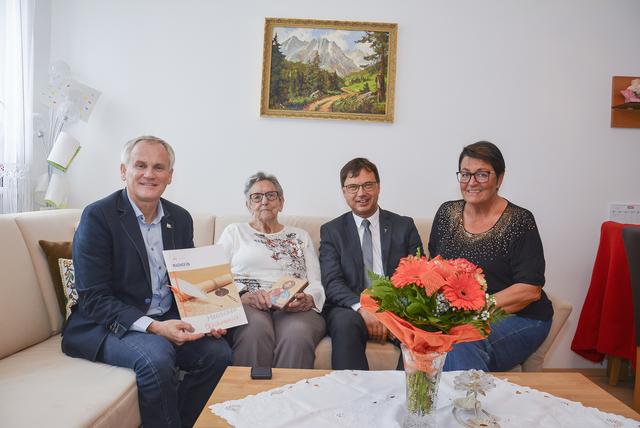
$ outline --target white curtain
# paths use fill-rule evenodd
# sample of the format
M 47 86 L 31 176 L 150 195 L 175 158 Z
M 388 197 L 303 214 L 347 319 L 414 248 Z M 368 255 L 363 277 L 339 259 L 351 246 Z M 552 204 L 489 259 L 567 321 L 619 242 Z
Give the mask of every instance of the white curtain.
M 7 213 L 27 211 L 33 209 L 32 187 L 30 177 L 30 168 L 33 158 L 33 89 L 34 23 L 35 0 L 0 0 L 0 7 L 4 4 L 4 21 L 0 27 L 0 41 L 3 45 L 0 50 L 0 213 Z

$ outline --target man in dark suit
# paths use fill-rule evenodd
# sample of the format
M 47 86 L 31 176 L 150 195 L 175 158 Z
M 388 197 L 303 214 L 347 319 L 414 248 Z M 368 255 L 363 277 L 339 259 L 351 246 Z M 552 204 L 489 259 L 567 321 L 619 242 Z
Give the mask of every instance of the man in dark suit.
M 371 271 L 388 276 L 392 274 L 401 258 L 415 253 L 422 245 L 417 229 L 412 219 L 379 208 L 380 179 L 377 168 L 372 162 L 363 158 L 355 158 L 347 163 L 339 172 L 344 199 L 352 210 L 321 226 L 320 262 L 322 281 L 326 291 L 325 314 L 328 332 L 332 339 L 332 369 L 369 369 L 365 352 L 367 340 L 385 342 L 389 337 L 389 331 L 375 316 L 361 309 L 359 301 L 361 292 L 370 285 L 367 272 Z
M 136 375 L 142 424 L 146 427 L 171 427 L 192 426 L 231 359 L 231 351 L 225 340 L 219 337 L 225 330 L 216 330 L 207 335 L 193 333 L 193 326 L 180 320 L 175 301 L 168 287 L 167 273 L 162 254 L 163 249 L 193 248 L 193 221 L 188 211 L 160 197 L 171 182 L 175 155 L 170 145 L 157 137 L 143 136 L 126 143 L 122 154 L 121 175 L 126 187 L 86 207 L 73 240 L 73 254 L 79 300 L 64 329 L 62 348 L 67 355 L 133 369 Z M 180 382 L 178 375 L 182 372 L 187 372 Z

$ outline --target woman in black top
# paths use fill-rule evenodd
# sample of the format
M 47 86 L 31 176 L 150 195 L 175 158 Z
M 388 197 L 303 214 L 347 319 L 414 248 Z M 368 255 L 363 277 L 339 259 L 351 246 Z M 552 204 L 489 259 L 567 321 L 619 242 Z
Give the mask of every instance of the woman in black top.
M 488 292 L 495 297 L 497 305 L 513 315 L 492 325 L 492 332 L 486 340 L 456 344 L 447 356 L 444 370 L 480 369 L 487 371 L 505 371 L 525 361 L 543 342 L 549 331 L 553 314 L 552 306 L 543 290 L 545 265 L 542 244 L 534 218 L 531 212 L 512 203 L 497 194 L 504 177 L 505 164 L 500 150 L 492 143 L 481 141 L 464 148 L 459 158 L 458 178 L 463 199 L 442 204 L 435 216 L 429 243 L 430 257 L 440 256 L 446 259 L 465 258 L 483 268 L 488 285 Z

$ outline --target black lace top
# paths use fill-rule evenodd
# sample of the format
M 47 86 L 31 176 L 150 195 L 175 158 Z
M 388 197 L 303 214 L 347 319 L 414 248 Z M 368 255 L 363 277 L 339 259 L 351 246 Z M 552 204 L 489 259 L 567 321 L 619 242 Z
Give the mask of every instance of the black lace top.
M 517 283 L 523 283 L 543 286 L 545 281 L 544 273 L 545 263 L 542 244 L 533 214 L 529 211 L 509 202 L 503 213 L 494 226 L 487 231 L 479 234 L 473 234 L 466 231 L 463 224 L 463 216 L 464 200 L 448 201 L 441 205 L 437 212 L 432 226 L 428 248 L 431 258 L 439 255 L 446 259 L 465 258 L 481 267 L 485 273 L 489 293 L 495 293 Z M 540 300 L 532 303 L 516 314 L 520 316 L 535 319 L 546 320 L 551 319 L 553 312 L 552 306 L 544 291 Z

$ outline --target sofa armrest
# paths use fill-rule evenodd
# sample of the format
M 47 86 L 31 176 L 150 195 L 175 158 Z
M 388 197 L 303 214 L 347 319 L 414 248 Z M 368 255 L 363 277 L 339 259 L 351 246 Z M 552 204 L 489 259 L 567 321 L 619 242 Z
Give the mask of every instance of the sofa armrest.
M 542 371 L 543 367 L 544 359 L 547 353 L 572 311 L 572 305 L 568 302 L 544 290 L 553 306 L 554 313 L 551 327 L 547 337 L 537 350 L 521 365 L 524 372 L 535 372 Z

